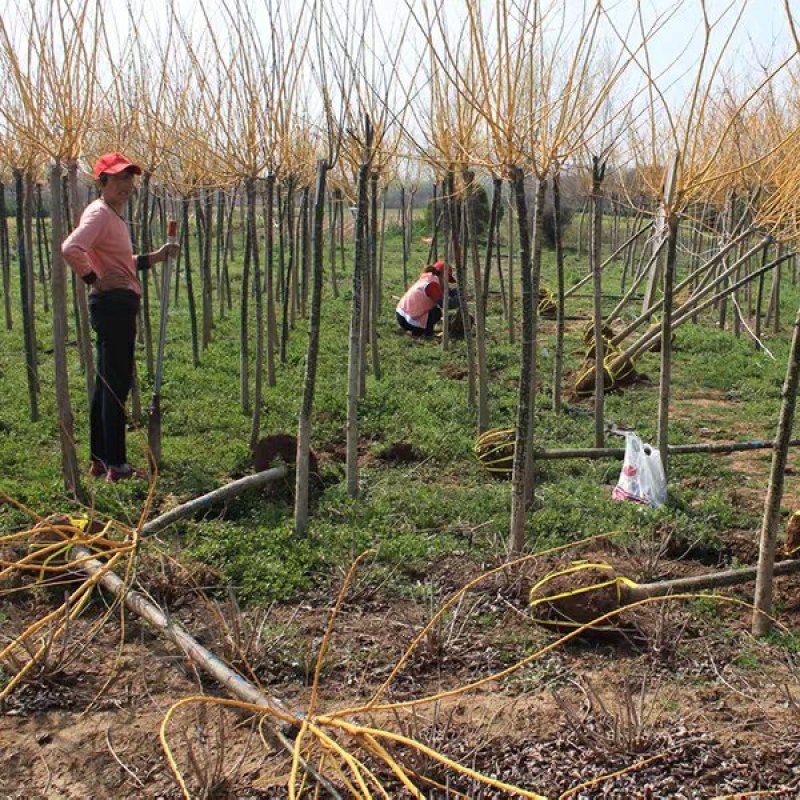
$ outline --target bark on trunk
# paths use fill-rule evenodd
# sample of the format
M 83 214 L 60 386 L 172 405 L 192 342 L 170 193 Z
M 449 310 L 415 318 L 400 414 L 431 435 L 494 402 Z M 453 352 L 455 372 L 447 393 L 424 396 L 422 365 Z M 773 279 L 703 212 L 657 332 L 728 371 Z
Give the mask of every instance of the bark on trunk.
M 461 172 L 465 190 L 465 207 L 466 233 L 472 268 L 476 308 L 475 319 L 475 339 L 477 359 L 478 433 L 479 435 L 489 429 L 488 372 L 486 345 L 486 313 L 477 237 L 478 228 L 475 213 L 475 177 L 473 172 L 465 169 Z M 469 315 L 464 315 L 465 336 L 472 335 L 469 323 Z M 464 291 L 467 283 L 465 269 L 464 279 Z
M 557 414 L 561 412 L 562 400 L 561 386 L 562 382 L 564 340 L 565 326 L 565 285 L 563 243 L 562 233 L 560 187 L 560 173 L 557 166 L 552 177 L 553 207 L 553 225 L 555 245 L 557 284 L 556 336 L 554 359 L 552 409 Z
M 364 117 L 364 150 L 358 174 L 357 193 L 357 209 L 355 223 L 354 262 L 352 289 L 352 303 L 349 344 L 347 413 L 346 432 L 346 479 L 348 495 L 355 500 L 359 495 L 358 444 L 358 408 L 361 355 L 360 351 L 361 339 L 361 328 L 362 274 L 365 262 L 368 256 L 367 247 L 368 187 L 372 150 L 373 129 L 369 117 Z
M 512 555 L 520 554 L 525 544 L 525 524 L 527 504 L 527 491 L 526 468 L 528 463 L 527 452 L 532 443 L 533 426 L 531 416 L 532 402 L 535 386 L 534 354 L 535 342 L 535 328 L 537 305 L 534 299 L 530 233 L 528 225 L 528 211 L 525 190 L 525 178 L 521 169 L 514 167 L 511 171 L 512 186 L 516 203 L 520 245 L 520 269 L 522 293 L 522 332 L 520 374 L 518 391 L 516 437 L 513 464 L 510 533 L 510 551 Z
M 26 375 L 31 420 L 35 422 L 39 420 L 38 397 L 38 371 L 35 330 L 33 319 L 34 310 L 31 304 L 31 296 L 28 285 L 31 273 L 28 263 L 30 259 L 25 243 L 23 205 L 23 173 L 19 170 L 14 170 L 16 201 L 16 223 L 18 263 L 20 279 L 20 296 L 22 315 L 23 337 L 25 351 Z M 59 201 L 61 194 L 60 179 L 55 195 L 54 205 Z M 65 318 L 63 334 L 65 342 L 67 331 Z
M 301 206 L 299 214 L 300 230 L 300 243 L 302 258 L 300 301 L 300 315 L 305 320 L 308 315 L 308 288 L 311 257 L 310 248 L 309 213 L 310 186 L 303 186 L 301 198 Z
M 271 387 L 276 386 L 275 357 L 275 351 L 278 338 L 275 302 L 274 275 L 274 236 L 273 232 L 274 212 L 274 198 L 275 176 L 273 172 L 269 172 L 266 177 L 263 201 L 264 213 L 265 237 L 265 294 L 267 317 L 267 339 L 266 348 L 267 370 L 267 383 Z
M 378 213 L 377 201 L 379 176 L 377 172 L 373 172 L 370 178 L 370 231 L 369 242 L 370 258 L 369 262 L 371 298 L 370 303 L 370 316 L 369 335 L 373 373 L 376 380 L 380 380 L 382 375 L 378 345 L 377 322 L 379 317 L 380 299 L 380 291 L 378 261 Z
M 668 442 L 669 407 L 671 387 L 672 339 L 672 318 L 674 275 L 676 266 L 677 244 L 679 225 L 679 218 L 675 212 L 671 212 L 667 219 L 667 251 L 664 272 L 663 303 L 661 331 L 661 360 L 657 440 L 665 475 L 668 480 L 669 475 Z
M 65 489 L 71 497 L 78 498 L 81 492 L 79 468 L 75 449 L 74 426 L 69 391 L 69 381 L 66 350 L 67 328 L 67 310 L 65 268 L 61 253 L 63 237 L 63 227 L 60 202 L 61 168 L 57 163 L 51 167 L 50 184 L 52 201 L 51 207 L 52 254 L 51 279 L 53 319 L 52 324 L 56 398 L 62 459 L 62 471 Z
M 258 231 L 256 221 L 256 198 L 255 177 L 249 177 L 245 182 L 247 202 L 247 234 L 249 238 L 250 261 L 253 269 L 253 284 L 255 305 L 256 343 L 254 374 L 254 392 L 250 441 L 251 450 L 256 446 L 260 433 L 263 377 L 265 320 L 263 310 L 263 298 L 258 239 Z
M 340 210 L 340 204 L 338 196 L 338 189 L 329 195 L 329 260 L 331 284 L 334 299 L 338 299 L 339 294 L 336 270 L 336 242 L 337 220 L 338 214 Z
M 190 316 L 193 366 L 197 368 L 200 364 L 200 352 L 198 335 L 196 307 L 193 290 L 190 249 L 189 220 L 189 211 L 190 199 L 186 195 L 182 200 L 182 215 L 183 241 L 182 254 L 185 273 L 186 287 Z M 177 297 L 177 287 L 179 279 L 179 270 L 176 270 L 176 299 Z
M 92 335 L 89 317 L 87 294 L 87 289 L 83 281 L 77 280 L 75 286 L 75 299 L 78 311 L 78 334 L 77 339 L 84 368 L 88 405 L 91 406 L 95 382 L 95 369 L 92 342 Z M 82 210 L 79 194 L 77 171 L 77 162 L 73 160 L 68 164 L 67 173 L 69 192 L 75 220 L 79 221 Z
M 326 161 L 320 160 L 317 164 L 317 178 L 314 202 L 312 239 L 313 243 L 312 276 L 313 281 L 309 327 L 309 339 L 306 361 L 302 403 L 299 417 L 297 447 L 295 485 L 295 507 L 294 511 L 295 529 L 298 534 L 305 534 L 308 525 L 309 511 L 309 499 L 311 416 L 313 407 L 319 346 L 323 272 L 323 256 L 324 240 L 323 227 L 327 171 L 329 166 Z
M 591 269 L 593 276 L 593 309 L 594 331 L 595 366 L 594 419 L 594 439 L 596 447 L 604 447 L 604 365 L 605 350 L 602 332 L 603 321 L 602 314 L 602 282 L 601 257 L 602 215 L 603 200 L 602 185 L 607 163 L 596 156 L 592 158 L 592 204 Z
M 4 298 L 5 326 L 8 331 L 13 329 L 13 319 L 11 297 L 11 265 L 9 235 L 9 231 L 7 219 L 7 208 L 5 198 L 5 184 L 0 181 L 0 265 L 2 269 L 2 275 Z
M 490 209 L 490 217 L 487 232 L 487 237 L 484 266 L 482 293 L 484 313 L 486 313 L 488 302 L 493 251 L 496 246 L 499 250 L 498 224 L 498 220 L 502 189 L 502 178 L 493 177 L 493 188 L 492 201 Z
M 507 320 L 508 340 L 511 345 L 515 340 L 515 301 L 514 260 L 515 256 L 514 247 L 515 236 L 514 235 L 514 207 L 515 203 L 513 198 L 509 197 L 507 233 L 508 269 L 508 289 Z
M 202 346 L 204 351 L 212 341 L 213 319 L 213 287 L 211 265 L 211 257 L 213 237 L 213 211 L 212 196 L 210 190 L 204 189 L 202 193 L 204 205 L 204 217 L 203 244 L 201 265 L 202 271 Z

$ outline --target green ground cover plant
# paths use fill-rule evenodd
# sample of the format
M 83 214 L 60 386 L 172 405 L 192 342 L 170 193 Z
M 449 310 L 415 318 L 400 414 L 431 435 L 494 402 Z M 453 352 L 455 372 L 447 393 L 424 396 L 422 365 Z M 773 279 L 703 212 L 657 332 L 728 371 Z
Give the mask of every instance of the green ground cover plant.
M 385 243 L 385 283 L 379 329 L 383 378 L 368 376 L 366 397 L 360 404 L 363 495 L 357 502 L 346 498 L 342 452 L 346 409 L 346 354 L 350 296 L 346 275 L 337 300 L 326 283 L 313 445 L 321 460 L 322 486 L 315 499 L 310 532 L 306 539 L 294 535 L 287 487 L 275 494 L 254 493 L 176 527 L 176 536 L 189 553 L 220 568 L 244 600 L 284 599 L 320 580 L 370 546 L 398 584 L 447 552 L 463 552 L 478 560 L 501 557 L 507 548 L 509 485 L 488 475 L 473 456 L 474 418 L 466 403 L 464 342 L 455 342 L 446 354 L 434 342 L 413 342 L 396 328 L 393 297 L 402 293 L 401 240 L 390 228 Z M 731 505 L 727 494 L 739 482 L 726 457 L 694 455 L 673 459 L 670 504 L 657 512 L 609 499 L 620 467 L 619 461 L 552 461 L 540 464 L 540 480 L 528 520 L 528 547 L 539 548 L 611 531 L 648 533 L 669 524 L 685 542 L 723 557 L 722 534 L 732 528 L 756 531 L 758 513 Z M 238 308 L 216 321 L 212 341 L 198 369 L 192 368 L 187 301 L 184 292 L 171 311 L 163 401 L 163 467 L 155 493 L 155 509 L 204 492 L 250 470 L 248 445 L 249 419 L 238 411 Z M 678 330 L 674 369 L 675 412 L 670 430 L 670 443 L 717 439 L 770 438 L 774 432 L 790 329 L 765 337 L 774 358 L 754 350 L 750 337 L 717 329 L 709 313 L 698 323 Z M 7 494 L 41 514 L 66 510 L 59 467 L 48 317 L 37 302 L 37 328 L 42 387 L 42 420 L 31 424 L 27 414 L 21 325 L 0 332 L 0 485 Z M 550 412 L 553 322 L 543 321 L 542 381 L 537 397 L 536 444 L 545 447 L 588 446 L 592 440 L 591 405 L 571 399 L 563 415 Z M 495 275 L 488 315 L 491 425 L 501 427 L 513 425 L 519 344 L 509 344 Z M 262 433 L 294 432 L 299 407 L 307 323 L 298 317 L 276 386 L 264 389 Z M 636 429 L 645 440 L 654 441 L 658 354 L 645 354 L 636 365 L 650 380 L 606 398 L 606 421 Z M 89 506 L 129 523 L 136 520 L 146 496 L 142 485 L 87 483 Z M 88 413 L 72 329 L 69 348 L 72 395 L 81 464 L 87 465 Z M 574 246 L 579 215 L 574 216 L 568 237 L 567 262 L 571 281 L 585 274 L 586 262 Z M 568 323 L 566 367 L 574 371 L 582 354 L 581 320 Z M 790 320 L 800 294 L 785 271 L 781 297 L 782 319 Z M 381 457 L 395 442 L 410 445 L 416 458 L 399 465 Z M 24 523 L 24 516 L 7 503 L 0 508 L 0 527 L 6 531 Z M 428 245 L 418 235 L 414 240 L 409 270 L 412 276 L 423 266 Z M 141 427 L 128 434 L 134 461 L 144 463 L 146 438 Z M 620 262 L 607 268 L 603 284 L 608 295 L 619 294 Z M 590 297 L 577 297 L 567 304 L 570 316 L 589 318 Z M 545 250 L 543 285 L 554 285 L 554 255 Z M 145 405 L 151 387 L 139 358 L 140 391 Z M 709 410 L 694 403 L 701 396 L 713 397 L 713 430 L 709 428 Z M 239 291 L 239 258 L 233 264 L 233 296 Z M 609 436 L 609 444 L 621 446 L 622 440 Z

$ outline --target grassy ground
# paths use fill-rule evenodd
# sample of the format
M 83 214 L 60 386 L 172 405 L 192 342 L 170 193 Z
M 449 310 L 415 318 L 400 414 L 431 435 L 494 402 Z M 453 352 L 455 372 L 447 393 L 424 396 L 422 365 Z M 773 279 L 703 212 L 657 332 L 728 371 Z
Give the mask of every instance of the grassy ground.
M 181 541 L 200 557 L 222 567 L 243 598 L 285 598 L 367 547 L 377 547 L 381 563 L 415 573 L 445 551 L 472 549 L 477 557 L 504 553 L 509 519 L 509 484 L 491 479 L 473 458 L 474 416 L 466 404 L 465 357 L 463 342 L 444 354 L 434 343 L 415 343 L 397 331 L 391 296 L 403 293 L 399 237 L 391 229 L 386 242 L 386 283 L 379 329 L 382 379 L 368 378 L 366 398 L 360 404 L 363 496 L 357 503 L 346 498 L 342 462 L 346 400 L 346 355 L 350 300 L 345 280 L 338 300 L 326 286 L 313 444 L 320 457 L 325 488 L 317 500 L 308 538 L 293 535 L 290 504 L 255 495 L 180 526 Z M 754 529 L 758 521 L 753 507 L 737 510 L 727 495 L 739 482 L 727 457 L 684 456 L 673 460 L 670 504 L 662 511 L 650 511 L 609 500 L 619 462 L 560 461 L 543 464 L 528 527 L 528 545 L 533 549 L 615 529 L 645 532 L 669 524 L 688 542 L 721 551 L 720 533 L 730 528 Z M 163 401 L 164 467 L 156 493 L 156 509 L 207 490 L 248 469 L 249 419 L 239 411 L 238 309 L 215 323 L 213 341 L 197 369 L 192 368 L 187 301 L 184 293 L 171 314 Z M 754 350 L 749 339 L 718 330 L 711 319 L 681 328 L 677 334 L 671 443 L 720 438 L 769 438 L 774 431 L 797 292 L 786 275 L 782 292 L 783 332 L 766 337 L 775 359 Z M 27 410 L 19 311 L 13 331 L 0 330 L 0 485 L 3 491 L 42 514 L 64 509 L 54 402 L 48 317 L 37 303 L 42 420 L 31 424 Z M 593 431 L 590 404 L 570 402 L 568 412 L 556 417 L 550 410 L 553 322 L 543 322 L 540 390 L 537 399 L 537 442 L 546 447 L 589 446 Z M 490 408 L 492 426 L 513 425 L 518 370 L 518 344 L 508 344 L 499 293 L 492 293 L 489 315 Z M 307 324 L 298 318 L 276 386 L 265 389 L 262 433 L 294 430 L 300 395 Z M 647 353 L 636 366 L 653 381 L 607 397 L 607 420 L 636 428 L 644 440 L 654 440 L 659 355 Z M 87 481 L 92 507 L 128 521 L 136 519 L 145 495 L 142 487 Z M 69 348 L 76 435 L 82 465 L 88 463 L 87 403 L 71 330 Z M 579 320 L 569 323 L 566 369 L 574 369 L 580 360 Z M 586 272 L 585 258 L 567 248 L 568 285 Z M 409 443 L 417 457 L 409 464 L 391 462 L 391 445 Z M 427 248 L 418 231 L 409 270 L 412 276 L 422 264 Z M 22 521 L 22 515 L 7 505 L 0 507 L 0 525 L 7 530 Z M 133 461 L 144 463 L 144 432 L 129 434 Z M 568 304 L 568 314 L 588 318 L 589 296 L 579 296 Z M 619 265 L 610 267 L 604 289 L 610 295 L 619 294 Z M 545 251 L 544 284 L 553 287 L 553 254 Z M 140 348 L 141 393 L 145 407 L 150 390 Z M 238 267 L 234 265 L 234 298 L 239 290 Z
M 399 236 L 391 230 L 386 243 L 387 280 L 379 329 L 382 379 L 369 378 L 360 408 L 362 497 L 355 503 L 345 494 L 343 465 L 349 291 L 336 299 L 326 290 L 313 442 L 323 475 L 307 537 L 294 535 L 287 486 L 267 494 L 254 492 L 146 541 L 138 563 L 138 582 L 200 641 L 295 709 L 308 709 L 311 678 L 333 599 L 352 557 L 373 547 L 342 609 L 321 678 L 320 707 L 327 710 L 364 702 L 384 681 L 409 643 L 445 597 L 506 556 L 510 486 L 487 475 L 472 454 L 476 417 L 467 406 L 463 343 L 443 354 L 437 344 L 414 342 L 396 329 L 391 298 L 403 291 Z M 503 571 L 466 596 L 440 620 L 386 690 L 387 700 L 406 701 L 470 683 L 543 652 L 524 668 L 451 700 L 373 719 L 475 768 L 554 797 L 580 783 L 652 759 L 652 763 L 580 793 L 586 797 L 704 797 L 789 786 L 774 797 L 795 797 L 800 753 L 796 622 L 800 609 L 795 578 L 777 581 L 776 608 L 791 629 L 759 641 L 750 637 L 748 609 L 703 597 L 684 604 L 670 603 L 633 617 L 636 636 L 560 647 L 525 612 L 528 586 L 560 562 L 547 558 L 527 565 L 512 581 Z M 134 616 L 110 619 L 91 641 L 83 635 L 104 607 L 98 598 L 72 627 L 67 645 L 50 655 L 0 709 L 0 795 L 16 798 L 109 796 L 128 798 L 180 796 L 161 754 L 158 731 L 167 709 L 179 698 L 224 690 L 192 670 Z M 592 546 L 579 554 L 591 560 L 606 559 L 636 581 L 697 574 L 719 564 L 753 563 L 771 454 L 763 452 L 673 458 L 669 504 L 659 512 L 609 499 L 621 462 L 572 460 L 542 463 L 528 525 L 529 550 L 619 530 L 620 547 Z M 153 514 L 249 471 L 249 420 L 239 412 L 238 310 L 215 324 L 213 342 L 193 369 L 186 295 L 172 314 L 163 402 L 164 469 L 154 495 Z M 782 332 L 765 337 L 775 360 L 706 319 L 677 332 L 670 442 L 770 438 L 774 432 L 797 292 L 787 273 L 782 288 Z M 40 514 L 69 510 L 60 476 L 48 318 L 37 304 L 42 421 L 29 422 L 18 311 L 12 332 L 0 332 L 0 489 Z M 172 724 L 178 759 L 195 797 L 285 797 L 289 760 L 262 747 L 252 727 L 231 715 L 199 712 L 189 706 Z M 549 447 L 588 446 L 594 437 L 591 404 L 572 400 L 560 417 L 550 412 L 553 322 L 542 322 L 542 382 L 537 398 L 537 443 Z M 509 344 L 498 293 L 493 293 L 489 313 L 492 426 L 514 422 L 519 344 Z M 263 434 L 294 430 L 299 404 L 307 326 L 298 318 L 276 385 L 265 390 Z M 647 353 L 636 366 L 652 380 L 607 397 L 606 418 L 654 440 L 659 355 Z M 0 640 L 11 638 L 62 601 L 61 589 L 37 589 L 0 598 Z M 87 481 L 90 505 L 127 523 L 138 518 L 147 494 L 142 486 Z M 77 440 L 82 464 L 88 465 L 86 400 L 72 331 L 69 352 Z M 473 797 L 500 797 L 424 758 L 408 757 L 413 769 Z M 576 369 L 581 357 L 581 319 L 569 322 L 567 369 Z M 12 505 L 0 503 L 0 531 L 28 525 L 27 517 Z M 568 285 L 585 274 L 587 261 L 572 246 L 567 253 Z M 408 272 L 416 274 L 428 250 L 419 230 Z M 796 475 L 788 470 L 784 509 L 800 502 Z M 144 433 L 129 432 L 132 460 L 144 463 Z M 569 315 L 588 318 L 589 297 L 578 297 L 567 306 Z M 619 293 L 619 264 L 609 268 L 604 291 Z M 553 287 L 553 253 L 545 252 L 544 284 Z M 141 394 L 145 407 L 150 389 L 140 348 Z M 392 776 L 378 770 L 390 796 L 403 796 Z M 234 265 L 234 296 L 240 287 L 238 258 Z M 752 584 L 734 595 L 747 602 Z

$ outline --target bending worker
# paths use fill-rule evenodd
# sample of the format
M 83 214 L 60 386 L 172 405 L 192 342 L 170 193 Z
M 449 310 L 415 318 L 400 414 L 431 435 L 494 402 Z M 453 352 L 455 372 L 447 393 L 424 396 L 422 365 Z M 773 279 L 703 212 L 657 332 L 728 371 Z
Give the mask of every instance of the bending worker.
M 435 324 L 442 319 L 443 282 L 442 277 L 446 264 L 442 261 L 438 261 L 432 265 L 426 267 L 415 282 L 405 293 L 396 307 L 396 315 L 399 326 L 414 336 L 432 337 Z M 451 308 L 458 305 L 458 290 L 450 287 L 448 303 Z M 454 282 L 453 269 L 448 267 L 448 282 Z
M 126 448 L 126 401 L 132 385 L 137 314 L 142 290 L 136 273 L 177 253 L 178 245 L 166 244 L 152 253 L 133 256 L 130 232 L 123 213 L 135 187 L 135 176 L 141 175 L 142 169 L 119 153 L 109 153 L 100 157 L 94 168 L 93 175 L 101 195 L 84 210 L 77 228 L 64 241 L 62 251 L 65 261 L 91 289 L 89 296 L 90 321 L 97 336 L 96 379 L 90 414 L 91 475 L 113 481 L 146 476 L 128 463 Z

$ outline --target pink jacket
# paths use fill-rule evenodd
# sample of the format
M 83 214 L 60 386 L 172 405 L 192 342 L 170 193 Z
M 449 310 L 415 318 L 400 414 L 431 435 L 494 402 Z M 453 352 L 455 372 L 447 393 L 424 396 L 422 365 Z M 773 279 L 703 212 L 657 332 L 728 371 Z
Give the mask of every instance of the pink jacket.
M 426 327 L 430 310 L 434 308 L 442 294 L 439 278 L 435 274 L 426 272 L 421 274 L 417 280 L 406 292 L 400 300 L 396 308 L 397 313 L 401 315 L 409 324 L 423 329 Z
M 85 208 L 78 226 L 63 242 L 62 251 L 65 260 L 80 278 L 92 272 L 98 277 L 92 285 L 94 291 L 101 292 L 117 289 L 127 289 L 141 296 L 141 286 L 136 273 L 136 260 L 133 254 L 128 225 L 114 210 L 101 199 L 97 199 Z

